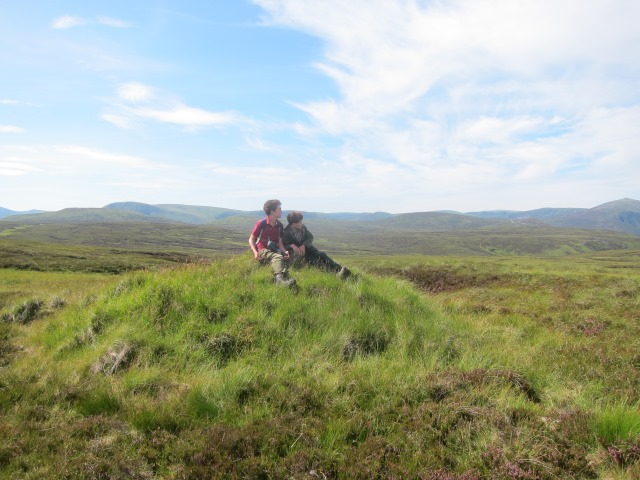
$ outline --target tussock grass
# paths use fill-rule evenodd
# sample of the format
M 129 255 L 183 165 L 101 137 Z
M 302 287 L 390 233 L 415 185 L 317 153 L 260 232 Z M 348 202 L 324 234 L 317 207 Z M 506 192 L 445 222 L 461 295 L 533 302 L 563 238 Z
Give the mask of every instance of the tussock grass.
M 40 274 L 41 284 L 12 295 L 0 312 L 8 312 L 30 298 L 61 298 L 44 304 L 48 314 L 29 323 L 1 322 L 0 432 L 5 440 L 0 448 L 0 478 L 409 478 L 458 479 L 503 478 L 594 478 L 637 473 L 640 466 L 640 422 L 638 414 L 637 300 L 640 284 L 637 266 L 607 256 L 573 262 L 521 258 L 496 260 L 411 257 L 353 261 L 355 274 L 346 281 L 316 269 L 293 270 L 299 289 L 277 288 L 267 267 L 258 266 L 248 254 L 211 262 L 116 276 L 87 276 L 64 291 L 47 283 L 60 273 Z M 24 272 L 6 271 L 19 283 L 28 284 Z M 0 293 L 15 288 L 6 282 Z

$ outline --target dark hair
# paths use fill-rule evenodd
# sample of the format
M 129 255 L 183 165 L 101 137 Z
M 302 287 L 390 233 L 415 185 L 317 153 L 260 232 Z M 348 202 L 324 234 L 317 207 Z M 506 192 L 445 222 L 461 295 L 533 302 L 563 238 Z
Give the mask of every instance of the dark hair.
M 291 211 L 287 216 L 288 225 L 289 224 L 297 223 L 303 220 L 303 216 L 302 212 L 298 211 Z
M 266 215 L 270 215 L 273 211 L 277 210 L 277 208 L 281 206 L 281 202 L 280 201 L 276 199 L 271 199 L 273 200 L 267 200 L 264 205 L 263 209 Z

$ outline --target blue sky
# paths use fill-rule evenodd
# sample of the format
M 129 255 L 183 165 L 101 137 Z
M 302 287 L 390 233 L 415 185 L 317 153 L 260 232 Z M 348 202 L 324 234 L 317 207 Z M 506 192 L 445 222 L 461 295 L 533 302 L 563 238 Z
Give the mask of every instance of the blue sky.
M 246 210 L 260 209 L 266 198 L 280 198 L 285 210 L 414 212 L 440 210 L 472 211 L 498 209 L 525 210 L 546 207 L 591 207 L 623 197 L 640 199 L 640 28 L 640 3 L 636 0 L 329 0 L 91 1 L 19 1 L 0 5 L 0 206 L 14 210 L 98 207 L 117 201 L 218 206 Z

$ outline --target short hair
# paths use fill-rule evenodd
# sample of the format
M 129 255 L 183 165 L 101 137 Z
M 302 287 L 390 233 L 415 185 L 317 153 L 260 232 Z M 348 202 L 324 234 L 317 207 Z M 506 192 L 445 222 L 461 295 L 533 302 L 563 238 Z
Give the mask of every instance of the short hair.
M 298 211 L 291 211 L 287 216 L 287 220 L 289 224 L 297 223 L 303 220 L 303 216 L 302 212 Z
M 270 199 L 272 200 L 267 200 L 264 205 L 263 209 L 266 215 L 270 215 L 273 211 L 277 210 L 277 208 L 281 206 L 281 202 L 279 200 L 275 199 Z

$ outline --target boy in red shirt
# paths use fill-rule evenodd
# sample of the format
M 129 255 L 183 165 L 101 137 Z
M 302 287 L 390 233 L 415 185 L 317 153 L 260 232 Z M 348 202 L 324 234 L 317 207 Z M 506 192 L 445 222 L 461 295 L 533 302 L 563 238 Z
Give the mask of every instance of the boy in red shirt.
M 285 262 L 289 257 L 289 253 L 285 248 L 283 242 L 283 225 L 278 219 L 282 217 L 281 202 L 277 199 L 265 201 L 263 209 L 267 217 L 257 222 L 253 229 L 249 238 L 249 244 L 256 260 L 264 263 L 269 262 L 275 275 L 275 281 L 277 285 L 284 286 L 292 286 L 296 283 L 294 279 L 284 279 L 285 267 Z

